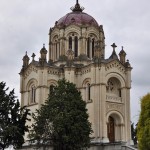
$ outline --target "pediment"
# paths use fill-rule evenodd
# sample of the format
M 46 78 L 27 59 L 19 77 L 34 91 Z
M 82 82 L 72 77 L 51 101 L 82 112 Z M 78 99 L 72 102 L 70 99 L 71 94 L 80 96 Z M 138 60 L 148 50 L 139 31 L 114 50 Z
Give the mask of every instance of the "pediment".
M 25 78 L 27 77 L 33 72 L 37 73 L 38 71 L 37 67 L 36 67 L 32 64 L 30 64 L 26 70 L 24 74 Z
M 125 74 L 125 67 L 117 60 L 114 60 L 110 61 L 110 62 L 106 64 L 105 69 L 107 71 L 111 70 L 116 69 L 120 72 L 124 74 Z

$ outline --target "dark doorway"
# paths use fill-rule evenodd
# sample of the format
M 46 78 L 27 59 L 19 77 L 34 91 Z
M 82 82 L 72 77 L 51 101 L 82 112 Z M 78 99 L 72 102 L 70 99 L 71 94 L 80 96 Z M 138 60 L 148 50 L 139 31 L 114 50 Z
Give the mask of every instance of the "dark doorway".
M 107 130 L 109 141 L 112 142 L 110 143 L 115 142 L 115 125 L 113 117 L 110 116 L 108 120 L 108 123 Z

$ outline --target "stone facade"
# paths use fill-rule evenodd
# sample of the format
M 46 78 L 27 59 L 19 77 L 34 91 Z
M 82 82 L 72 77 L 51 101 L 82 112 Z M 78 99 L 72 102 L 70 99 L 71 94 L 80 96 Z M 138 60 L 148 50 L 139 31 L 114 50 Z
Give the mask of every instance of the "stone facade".
M 118 142 L 120 141 L 130 143 L 131 139 L 130 130 L 130 99 L 131 77 L 131 71 L 132 69 L 128 60 L 126 60 L 126 54 L 122 47 L 118 57 L 115 50 L 116 46 L 115 43 L 111 45 L 113 49 L 108 59 L 105 58 L 105 37 L 102 24 L 99 26 L 95 19 L 89 15 L 83 12 L 83 9 L 77 1 L 75 7 L 72 7 L 72 12 L 63 17 L 56 22 L 54 27 L 49 29 L 49 58 L 47 62 L 47 51 L 44 44 L 40 52 L 41 55 L 38 62 L 35 59 L 35 54 L 33 53 L 31 62 L 29 62 L 29 58 L 27 54 L 23 57 L 23 66 L 20 73 L 20 80 L 21 102 L 22 106 L 26 105 L 33 112 L 41 106 L 47 98 L 53 87 L 57 85 L 57 80 L 64 78 L 76 84 L 76 86 L 81 92 L 84 101 L 86 101 L 89 115 L 89 119 L 92 124 L 93 133 L 91 136 L 93 145 L 94 144 L 112 142 Z M 32 121 L 27 124 L 31 125 Z

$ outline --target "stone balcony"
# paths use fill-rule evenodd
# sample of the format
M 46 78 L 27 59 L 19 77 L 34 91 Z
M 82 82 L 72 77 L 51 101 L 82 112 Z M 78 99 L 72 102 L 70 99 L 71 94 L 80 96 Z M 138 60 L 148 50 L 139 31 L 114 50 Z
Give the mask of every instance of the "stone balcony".
M 122 103 L 122 98 L 113 94 L 111 94 L 107 93 L 106 96 L 106 101 L 109 101 Z

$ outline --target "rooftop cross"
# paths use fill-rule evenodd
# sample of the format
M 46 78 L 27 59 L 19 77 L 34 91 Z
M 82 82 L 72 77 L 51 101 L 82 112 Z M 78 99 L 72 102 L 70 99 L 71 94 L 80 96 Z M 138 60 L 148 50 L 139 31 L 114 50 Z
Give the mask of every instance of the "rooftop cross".
M 116 46 L 117 47 L 115 43 L 114 42 L 111 46 L 113 47 L 113 51 L 115 51 Z

